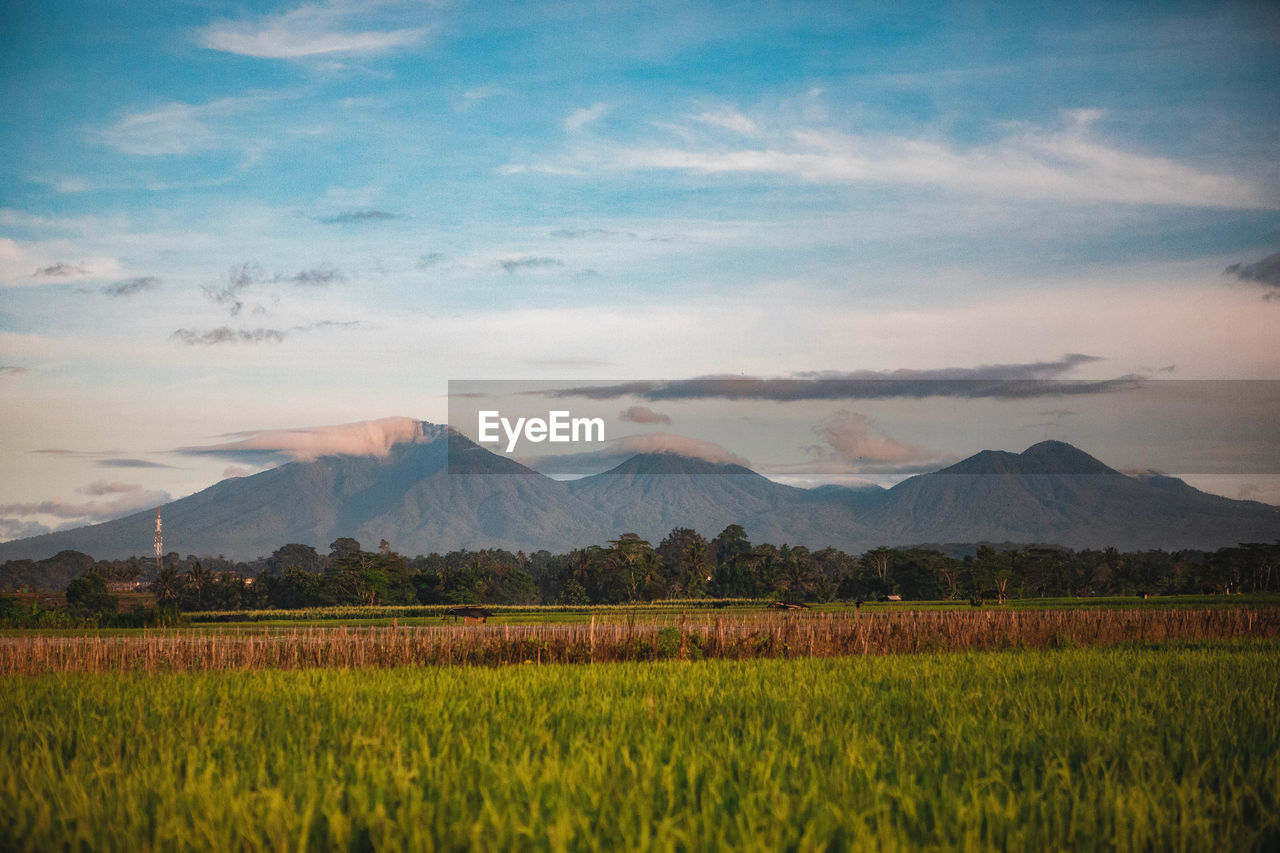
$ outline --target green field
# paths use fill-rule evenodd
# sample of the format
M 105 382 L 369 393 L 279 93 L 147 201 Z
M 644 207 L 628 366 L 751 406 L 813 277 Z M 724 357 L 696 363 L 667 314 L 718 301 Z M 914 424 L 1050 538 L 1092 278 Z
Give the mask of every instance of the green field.
M 1077 649 L 842 658 L 595 665 L 161 673 L 59 674 L 5 677 L 1 733 L 1 849 L 708 849 L 950 849 L 1262 850 L 1280 846 L 1280 642 L 1253 640 Z
M 678 618 L 682 616 L 753 614 L 767 609 L 768 599 L 692 599 L 688 600 L 663 600 L 627 605 L 486 605 L 494 624 L 583 624 L 594 618 L 600 622 L 624 622 L 634 619 Z M 444 615 L 448 605 L 415 605 L 407 606 L 347 606 L 310 608 L 295 610 L 201 611 L 184 614 L 189 625 L 201 625 L 249 623 L 275 625 L 343 623 L 348 625 L 447 624 L 453 620 Z M 1280 593 L 1253 593 L 1246 595 L 1195 595 L 1138 597 L 1132 596 L 1009 599 L 1001 605 L 989 600 L 981 606 L 997 610 L 1083 610 L 1245 607 L 1280 607 Z M 969 611 L 975 609 L 967 600 L 868 602 L 856 606 L 854 602 L 840 601 L 809 604 L 810 611 L 832 613 L 926 611 Z

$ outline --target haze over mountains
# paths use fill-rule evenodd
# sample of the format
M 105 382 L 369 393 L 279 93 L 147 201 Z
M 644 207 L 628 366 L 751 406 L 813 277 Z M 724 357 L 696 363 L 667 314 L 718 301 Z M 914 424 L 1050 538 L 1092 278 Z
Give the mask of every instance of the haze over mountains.
M 562 551 L 607 541 L 629 531 L 657 543 L 674 527 L 691 527 L 710 537 L 734 522 L 743 525 L 751 540 L 861 551 L 883 545 L 993 541 L 1139 549 L 1217 548 L 1242 542 L 1280 540 L 1280 507 L 1207 495 L 1172 477 L 1123 475 L 1068 444 L 1048 440 L 1019 453 L 987 450 L 941 471 L 913 477 L 888 490 L 802 489 L 776 483 L 746 468 L 664 453 L 640 453 L 609 471 L 570 482 L 555 481 L 434 425 L 424 423 L 418 440 L 393 446 L 387 456 L 334 456 L 287 464 L 252 476 L 226 480 L 163 507 L 165 550 L 248 560 L 295 541 L 324 550 L 332 540 L 348 535 L 371 547 L 385 538 L 395 550 L 409 555 L 467 547 Z M 148 554 L 154 534 L 153 510 L 100 524 L 0 544 L 0 560 L 46 557 L 71 548 L 102 559 Z

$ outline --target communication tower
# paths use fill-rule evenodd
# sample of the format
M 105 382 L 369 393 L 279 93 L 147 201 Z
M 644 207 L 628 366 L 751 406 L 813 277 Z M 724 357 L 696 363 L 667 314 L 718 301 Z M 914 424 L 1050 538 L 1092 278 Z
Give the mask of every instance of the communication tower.
M 157 573 L 161 570 L 162 566 L 163 542 L 162 529 L 161 508 L 158 507 L 156 511 L 155 530 L 154 547 Z

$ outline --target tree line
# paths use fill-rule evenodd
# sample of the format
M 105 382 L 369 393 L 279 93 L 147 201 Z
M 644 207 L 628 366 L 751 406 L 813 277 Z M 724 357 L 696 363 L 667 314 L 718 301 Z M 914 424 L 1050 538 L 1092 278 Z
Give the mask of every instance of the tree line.
M 838 549 L 752 543 L 743 527 L 731 524 L 710 540 L 690 528 L 675 528 L 656 546 L 630 532 L 606 543 L 555 554 L 542 550 L 528 554 L 497 549 L 461 550 L 406 558 L 384 540 L 371 552 L 349 537 L 336 539 L 323 554 L 310 545 L 287 543 L 267 557 L 248 562 L 168 554 L 159 569 L 146 557 L 100 562 L 78 552 L 64 552 L 49 560 L 73 567 L 77 574 L 66 590 L 69 606 L 110 613 L 115 590 L 134 582 L 153 593 L 159 607 L 191 611 L 391 604 L 613 604 L 671 598 L 775 598 L 786 601 L 878 600 L 897 595 L 904 600 L 971 600 L 1049 596 L 1154 595 L 1275 590 L 1280 584 L 1273 571 L 1280 557 L 1280 543 L 1243 545 L 1206 552 L 1075 550 L 1060 547 L 977 545 L 961 555 L 933 547 L 877 548 L 854 556 Z

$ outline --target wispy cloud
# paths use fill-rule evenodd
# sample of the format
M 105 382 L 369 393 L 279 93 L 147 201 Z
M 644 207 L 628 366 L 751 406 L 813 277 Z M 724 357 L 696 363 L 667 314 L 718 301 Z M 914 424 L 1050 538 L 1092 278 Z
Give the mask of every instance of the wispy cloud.
M 310 324 L 293 326 L 285 329 L 263 328 L 246 328 L 234 329 L 228 326 L 223 326 L 206 330 L 179 328 L 170 335 L 170 339 L 190 346 L 210 346 L 235 343 L 266 344 L 279 344 L 294 334 L 305 333 L 321 329 L 352 328 L 362 325 L 359 321 L 319 321 Z
M 563 266 L 563 261 L 557 258 L 538 256 L 524 256 L 522 257 L 504 258 L 497 261 L 497 265 L 510 275 L 521 271 Z
M 345 281 L 345 274 L 333 267 L 318 267 L 307 270 L 303 270 L 288 276 L 277 276 L 276 281 L 284 281 L 299 285 L 314 286 L 322 286 Z
M 735 110 L 728 108 L 723 108 L 718 110 L 702 113 L 694 118 L 700 123 L 728 130 L 743 136 L 761 136 L 761 130 L 755 121 Z
M 1182 206 L 1239 209 L 1275 209 L 1280 207 L 1280 193 L 1247 177 L 1206 172 L 1162 156 L 1126 150 L 1098 138 L 1093 128 L 1102 116 L 1101 110 L 1068 110 L 1057 127 L 1019 126 L 995 142 L 967 147 L 931 136 L 889 137 L 847 133 L 835 128 L 789 125 L 776 121 L 761 122 L 726 108 L 694 117 L 698 127 L 729 132 L 716 137 L 668 124 L 678 138 L 676 146 L 657 141 L 637 144 L 615 140 L 583 148 L 564 161 L 523 165 L 524 171 L 542 169 L 693 172 L 708 175 L 748 174 L 777 176 L 807 182 L 829 184 L 896 184 L 927 187 L 1013 199 Z M 743 147 L 743 137 L 757 138 L 760 144 Z
M 140 469 L 173 469 L 174 466 L 145 459 L 131 458 L 108 458 L 99 460 L 95 463 L 98 467 L 109 468 Z
M 1237 263 L 1228 266 L 1223 273 L 1242 282 L 1257 284 L 1276 289 L 1264 294 L 1264 298 L 1269 300 L 1280 298 L 1280 251 L 1266 257 L 1256 262 L 1248 264 Z
M 8 516 L 51 516 L 62 519 L 82 519 L 93 522 L 108 520 L 169 502 L 171 498 L 168 492 L 146 489 L 140 484 L 112 483 L 98 481 L 80 489 L 81 493 L 91 497 L 111 497 L 104 501 L 73 502 L 58 498 L 28 503 L 16 503 L 0 505 L 0 514 Z
M 102 293 L 112 297 L 127 297 L 159 288 L 160 282 L 156 276 L 144 276 L 125 280 L 113 283 L 102 288 Z
M 249 261 L 232 267 L 229 271 L 225 284 L 203 286 L 202 290 L 207 297 L 216 304 L 226 308 L 232 316 L 238 316 L 242 310 L 244 303 L 240 295 L 243 290 L 263 279 L 262 269 Z
M 192 346 L 198 345 L 211 346 L 228 343 L 282 343 L 288 334 L 285 330 L 265 328 L 245 329 L 235 329 L 225 326 L 203 331 L 180 327 L 171 334 L 170 339 Z
M 580 132 L 584 127 L 597 121 L 609 112 L 610 106 L 604 103 L 598 102 L 589 107 L 576 109 L 567 116 L 563 123 L 565 130 L 571 133 Z
M 622 238 L 632 240 L 637 239 L 637 235 L 633 232 L 612 230 L 600 228 L 563 228 L 551 231 L 550 236 L 560 239 L 585 239 L 590 240 L 601 239 Z
M 1142 381 L 1141 377 L 1127 376 L 1106 380 L 1073 380 L 1060 378 L 1077 366 L 1099 361 L 1098 357 L 1071 353 L 1058 361 L 925 370 L 865 371 L 827 371 L 800 373 L 781 379 L 734 376 L 712 376 L 670 381 L 633 381 L 607 385 L 587 385 L 523 393 L 558 398 L 574 397 L 601 400 L 631 397 L 649 401 L 707 399 L 791 402 L 811 400 L 851 400 L 940 397 L 1013 399 L 1107 393 L 1131 388 Z
M 286 97 L 278 94 L 259 93 L 241 97 L 220 99 L 201 104 L 174 102 L 127 114 L 111 126 L 98 129 L 91 134 L 94 139 L 123 153 L 138 156 L 181 156 L 233 146 L 253 151 L 264 147 L 265 134 L 245 132 L 244 116 Z
M 509 94 L 509 92 L 505 87 L 494 84 L 475 87 L 463 92 L 463 99 L 466 104 L 470 104 Z
M 58 278 L 64 278 L 81 277 L 88 274 L 88 270 L 83 265 L 60 262 L 36 270 L 32 273 L 33 277 Z
M 118 277 L 125 271 L 120 261 L 112 257 L 81 257 L 75 260 L 63 260 L 52 256 L 47 246 L 0 237 L 0 284 L 14 286 L 53 285 L 81 281 Z M 18 227 L 43 227 L 44 222 L 38 218 L 9 216 L 2 217 Z
M 82 451 L 63 448 L 42 448 L 30 451 L 34 454 L 48 455 L 65 457 L 70 459 L 91 461 L 96 467 L 110 468 L 171 469 L 175 466 L 145 459 L 121 457 L 120 451 L 109 450 L 99 451 Z
M 253 262 L 245 262 L 231 267 L 224 282 L 202 286 L 202 293 L 215 304 L 226 309 L 232 318 L 239 316 L 245 308 L 248 290 L 255 286 L 282 284 L 291 284 L 307 287 L 322 287 L 345 281 L 345 273 L 333 267 L 319 266 L 292 273 L 276 273 L 272 276 L 267 276 L 259 265 Z M 267 314 L 267 306 L 258 302 L 251 313 Z
M 567 176 L 575 176 L 583 174 L 583 170 L 575 166 L 551 163 L 508 163 L 497 168 L 498 173 L 503 175 L 536 174 Z
M 284 13 L 251 19 L 217 21 L 197 32 L 197 42 L 209 49 L 253 57 L 276 59 L 301 59 L 318 56 L 378 54 L 411 46 L 422 41 L 428 31 L 426 26 L 385 29 L 367 29 L 360 26 L 360 5 L 305 5 Z
M 51 533 L 51 528 L 38 522 L 27 519 L 0 517 L 0 541 L 6 541 L 31 537 Z
M 399 215 L 381 210 L 369 209 L 371 210 L 355 210 L 342 212 L 319 219 L 323 224 L 342 224 L 376 222 L 395 220 L 401 218 Z

